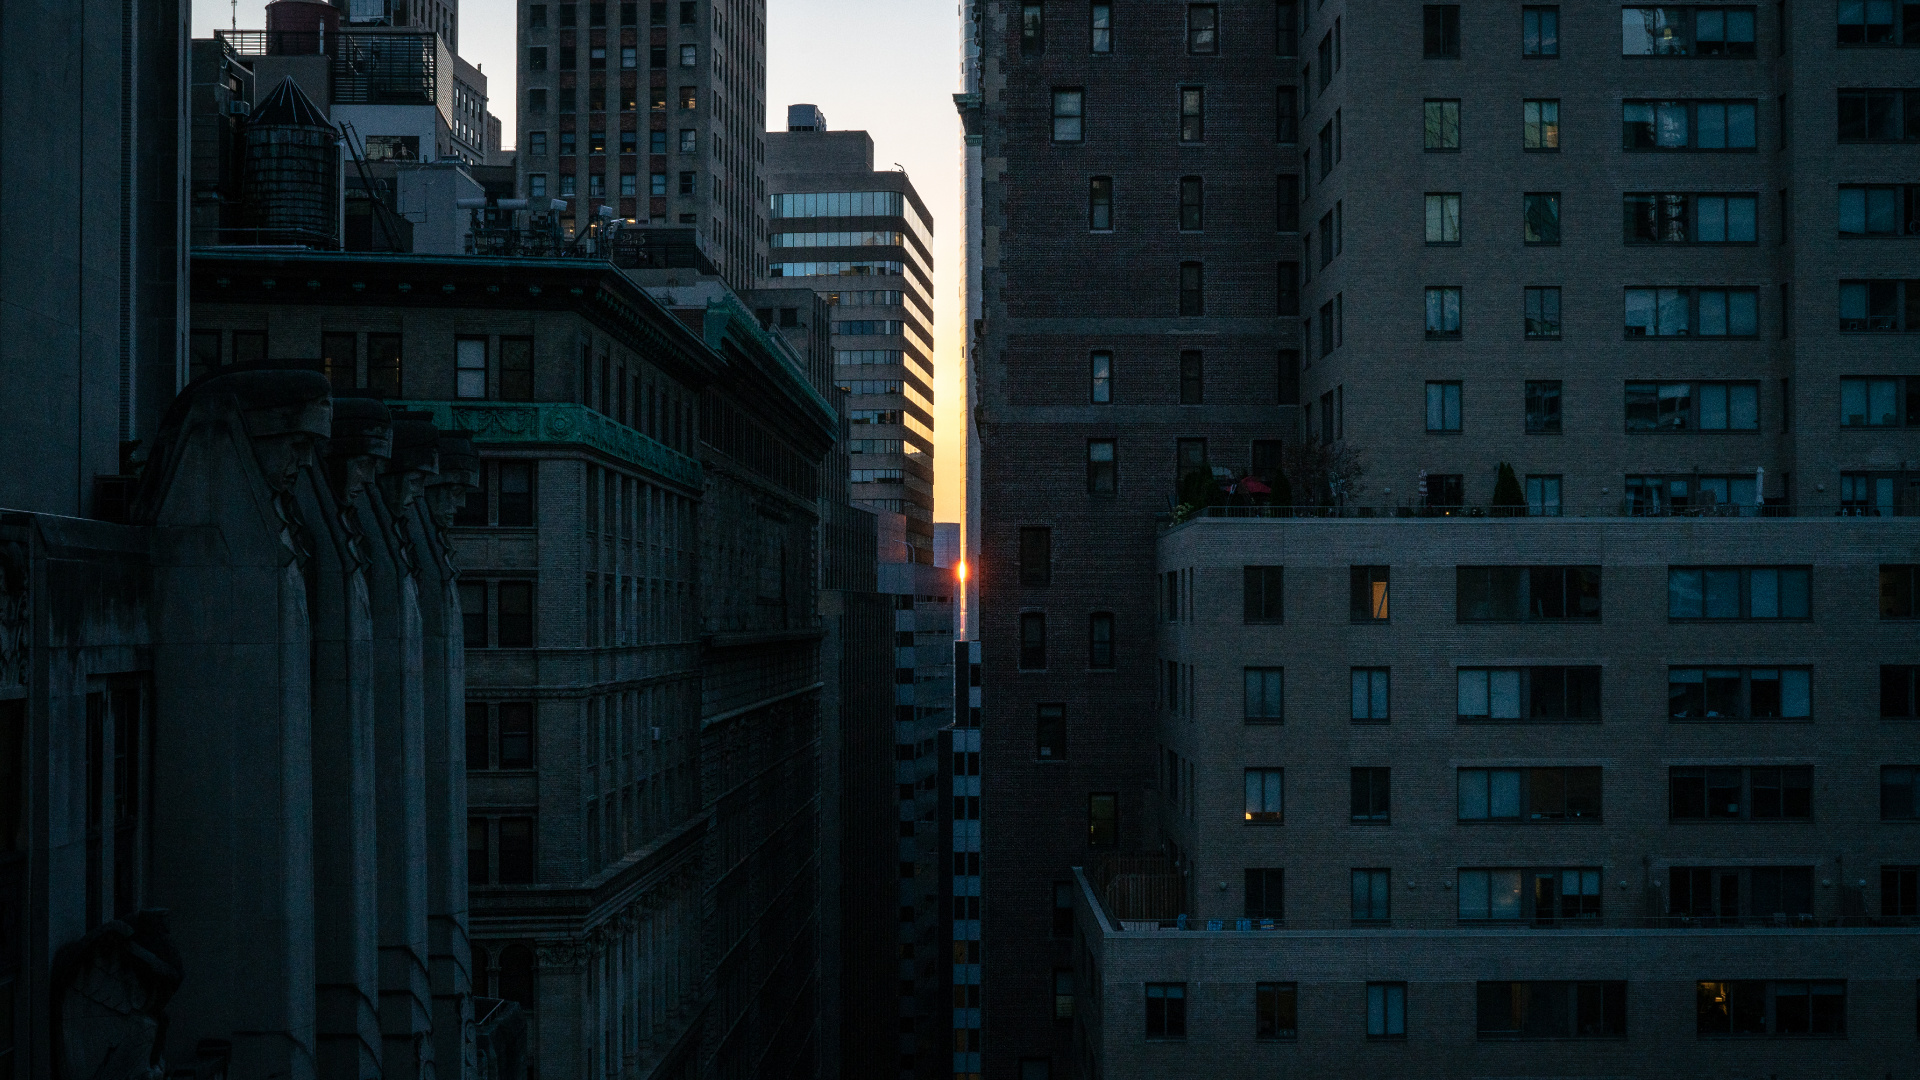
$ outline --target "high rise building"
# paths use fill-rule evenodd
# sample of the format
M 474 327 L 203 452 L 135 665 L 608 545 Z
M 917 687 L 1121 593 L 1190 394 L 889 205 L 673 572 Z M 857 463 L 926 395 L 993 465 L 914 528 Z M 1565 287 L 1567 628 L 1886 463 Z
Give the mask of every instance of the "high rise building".
M 1915 1039 L 1911 820 L 1915 814 L 1910 635 L 1915 458 L 1909 192 L 1884 171 L 1918 131 L 1920 68 L 1889 8 L 1695 7 L 1478 11 L 1457 5 L 1331 3 L 1176 6 L 1131 20 L 1119 5 L 974 7 L 980 49 L 961 97 L 977 199 L 979 327 L 968 355 L 980 416 L 986 856 L 985 1065 L 1019 1078 L 1352 1072 L 1358 1060 L 1398 1075 L 1539 1075 L 1536 1037 L 1580 1038 L 1588 1068 L 1620 1075 L 1796 1070 L 1868 1076 L 1902 1068 Z
M 661 249 L 695 247 L 698 267 L 716 271 L 735 289 L 751 288 L 763 267 L 764 212 L 765 8 L 763 0 L 630 0 L 612 3 L 519 3 L 519 102 L 516 150 L 522 193 L 533 199 L 567 199 L 566 229 L 581 232 L 592 218 L 612 217 L 647 227 L 648 244 Z
M 853 498 L 863 508 L 904 516 L 912 562 L 933 562 L 933 396 L 932 219 L 904 171 L 875 171 L 873 142 L 865 131 L 832 131 L 815 105 L 790 105 L 787 131 L 766 134 L 770 223 L 767 283 L 812 288 L 828 298 L 837 384 L 851 391 Z

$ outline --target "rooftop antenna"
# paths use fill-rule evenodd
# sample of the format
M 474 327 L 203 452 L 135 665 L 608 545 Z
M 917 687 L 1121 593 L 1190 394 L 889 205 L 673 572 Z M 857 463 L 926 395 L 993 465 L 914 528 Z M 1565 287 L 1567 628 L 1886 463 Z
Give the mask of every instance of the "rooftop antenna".
M 230 0 L 230 9 L 231 29 L 237 32 L 237 0 Z

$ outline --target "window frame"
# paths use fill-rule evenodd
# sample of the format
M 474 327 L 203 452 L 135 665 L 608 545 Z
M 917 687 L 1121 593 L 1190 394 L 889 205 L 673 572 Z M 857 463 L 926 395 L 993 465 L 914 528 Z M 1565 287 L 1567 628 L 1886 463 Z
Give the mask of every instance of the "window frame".
M 1812 620 L 1811 564 L 1668 564 L 1668 621 L 1682 623 L 1700 622 L 1705 623 L 1754 621 L 1767 622 L 1806 622 Z M 1765 571 L 1774 572 L 1775 611 L 1789 611 L 1787 600 L 1788 573 L 1799 574 L 1800 614 L 1754 615 L 1753 574 Z M 1733 584 L 1735 614 L 1710 614 L 1710 593 L 1715 584 L 1726 588 L 1726 581 L 1713 582 L 1708 575 L 1737 575 Z M 1685 595 L 1682 590 L 1686 584 L 1679 575 L 1698 574 L 1697 598 L 1699 614 L 1675 613 Z
M 1079 144 L 1085 142 L 1085 91 L 1083 87 L 1053 87 L 1051 91 L 1051 143 L 1055 145 Z M 1070 106 L 1070 111 L 1063 111 L 1063 106 Z M 1064 130 L 1072 133 L 1063 135 Z
M 1391 824 L 1391 768 L 1387 766 L 1351 766 L 1350 771 L 1350 825 L 1386 826 Z
M 1552 766 L 1482 767 L 1456 767 L 1456 820 L 1457 824 L 1492 825 L 1508 824 L 1531 825 L 1592 825 L 1604 822 L 1604 769 L 1600 766 Z M 1548 778 L 1536 774 L 1558 774 L 1561 808 L 1557 815 L 1551 811 L 1535 812 L 1533 794 Z M 1495 776 L 1514 775 L 1514 815 L 1495 815 Z M 1584 784 L 1591 779 L 1592 806 L 1590 810 L 1575 810 L 1571 807 L 1573 782 L 1576 778 Z M 1487 814 L 1483 816 L 1468 816 L 1470 789 L 1476 784 L 1482 787 Z
M 1284 768 L 1272 767 L 1245 767 L 1243 771 L 1243 824 L 1250 826 L 1279 826 L 1285 824 L 1285 791 Z
M 1243 666 L 1243 723 L 1255 725 L 1281 725 L 1285 723 L 1285 666 L 1260 665 L 1262 666 Z
M 1461 665 L 1456 667 L 1456 723 L 1466 725 L 1600 724 L 1605 720 L 1602 665 L 1518 665 L 1484 666 Z M 1516 716 L 1494 716 L 1496 691 L 1494 686 L 1496 674 L 1512 674 Z M 1471 692 L 1476 680 L 1480 683 L 1479 696 L 1487 705 L 1486 713 L 1463 712 L 1463 700 Z M 1552 700 L 1555 681 L 1558 685 L 1559 712 L 1534 712 L 1535 706 Z M 1575 686 L 1576 678 L 1585 685 Z
M 1384 564 L 1351 564 L 1350 569 L 1350 622 L 1366 624 L 1385 624 L 1391 622 L 1391 566 Z M 1385 608 L 1386 615 L 1373 614 Z
M 1461 146 L 1461 99 L 1429 98 L 1423 100 L 1423 150 L 1428 153 L 1459 153 Z
M 1735 765 L 1668 766 L 1668 822 L 1813 822 L 1819 820 L 1813 802 L 1815 771 L 1813 765 L 1761 766 Z M 1780 813 L 1757 817 L 1754 812 L 1755 792 L 1754 774 L 1758 771 L 1779 774 L 1762 778 L 1776 781 L 1780 800 Z M 1693 781 L 1695 772 L 1699 773 L 1700 814 L 1675 812 L 1683 796 L 1675 781 Z M 1733 812 L 1712 813 L 1714 792 L 1736 791 Z M 1790 815 L 1787 792 L 1806 791 L 1806 815 Z M 1805 778 L 1805 787 L 1787 783 Z M 1737 783 L 1737 788 L 1728 787 L 1730 779 Z M 1736 773 L 1738 778 L 1728 778 L 1727 773 Z

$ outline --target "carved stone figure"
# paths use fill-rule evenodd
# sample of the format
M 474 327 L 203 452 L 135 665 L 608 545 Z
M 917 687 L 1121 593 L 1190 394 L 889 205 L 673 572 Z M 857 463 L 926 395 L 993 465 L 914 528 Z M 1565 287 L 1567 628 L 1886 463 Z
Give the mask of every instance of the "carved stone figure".
M 168 936 L 163 911 L 140 911 L 129 916 L 129 921 L 112 920 L 57 951 L 51 970 L 55 1080 L 157 1080 L 165 1074 L 160 1048 L 166 1025 L 165 1009 L 184 977 L 180 955 Z

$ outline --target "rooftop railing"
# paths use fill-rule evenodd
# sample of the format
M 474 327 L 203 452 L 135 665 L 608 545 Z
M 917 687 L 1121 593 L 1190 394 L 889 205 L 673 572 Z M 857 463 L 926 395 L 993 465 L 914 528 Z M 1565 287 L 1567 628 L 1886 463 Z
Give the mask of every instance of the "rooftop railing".
M 1198 518 L 1241 519 L 1383 519 L 1444 518 L 1468 520 L 1524 518 L 1646 518 L 1745 519 L 1811 517 L 1904 518 L 1920 516 L 1920 505 L 1870 506 L 1841 503 L 1812 504 L 1771 501 L 1763 506 L 1727 503 L 1690 506 L 1648 506 L 1623 503 L 1578 507 L 1563 506 L 1552 511 L 1530 507 L 1370 505 L 1302 506 L 1212 506 L 1195 509 L 1177 518 L 1176 524 Z

